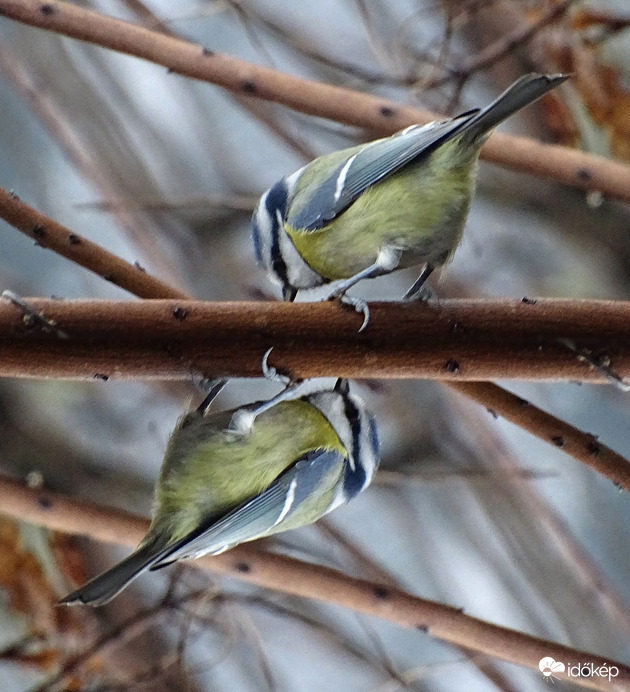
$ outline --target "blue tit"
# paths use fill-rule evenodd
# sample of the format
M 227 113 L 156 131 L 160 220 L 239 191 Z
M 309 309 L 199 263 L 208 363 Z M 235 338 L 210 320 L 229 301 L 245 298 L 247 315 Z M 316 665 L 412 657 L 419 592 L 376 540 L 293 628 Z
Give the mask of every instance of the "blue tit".
M 155 492 L 152 519 L 148 532 L 134 553 L 115 566 L 64 598 L 60 603 L 102 605 L 109 601 L 145 570 L 157 570 L 178 560 L 222 553 L 239 544 L 312 523 L 357 495 L 370 483 L 379 463 L 379 448 L 375 422 L 360 400 L 349 392 L 348 380 L 339 379 L 334 387 L 313 389 L 314 381 L 307 380 L 266 402 L 257 402 L 232 411 L 207 414 L 212 393 L 197 410 L 188 413 L 181 419 L 170 439 Z M 312 391 L 300 394 L 310 386 Z
M 474 190 L 479 152 L 494 127 L 566 80 L 568 75 L 529 74 L 520 78 L 486 108 L 472 110 L 451 119 L 411 126 L 389 137 L 321 156 L 291 175 L 282 179 L 264 193 L 253 214 L 252 228 L 256 257 L 273 279 L 280 283 L 284 300 L 294 300 L 298 291 L 341 280 L 324 298 L 340 297 L 368 316 L 366 304 L 344 294 L 361 279 L 375 277 L 409 266 L 424 265 L 421 274 L 405 295 L 406 300 L 421 296 L 423 284 L 434 269 L 446 263 L 460 241 Z

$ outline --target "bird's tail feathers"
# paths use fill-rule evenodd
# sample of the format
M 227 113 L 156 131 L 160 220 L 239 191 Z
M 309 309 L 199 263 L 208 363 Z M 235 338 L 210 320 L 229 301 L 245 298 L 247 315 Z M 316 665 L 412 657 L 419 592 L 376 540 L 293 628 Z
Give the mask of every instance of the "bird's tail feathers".
M 95 606 L 103 605 L 111 600 L 134 579 L 146 569 L 162 555 L 163 550 L 159 549 L 154 541 L 145 545 L 141 545 L 135 552 L 109 570 L 96 577 L 60 601 L 60 605 L 72 605 L 85 604 Z
M 559 74 L 547 75 L 532 73 L 523 76 L 515 82 L 494 101 L 467 122 L 462 131 L 462 138 L 474 140 L 484 136 L 500 123 L 522 108 L 537 100 L 549 91 L 553 89 L 566 80 L 570 75 Z

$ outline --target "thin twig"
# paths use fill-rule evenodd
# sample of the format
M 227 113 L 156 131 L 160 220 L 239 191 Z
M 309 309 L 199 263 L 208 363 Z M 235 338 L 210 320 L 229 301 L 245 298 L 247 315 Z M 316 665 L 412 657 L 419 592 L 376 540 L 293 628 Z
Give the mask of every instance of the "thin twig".
M 462 610 L 417 597 L 397 588 L 350 577 L 326 567 L 264 552 L 248 544 L 243 544 L 222 555 L 196 560 L 195 565 L 234 577 L 276 591 L 337 605 L 431 635 L 439 639 L 536 670 L 541 657 L 548 656 L 573 665 L 586 660 L 597 666 L 613 666 L 619 671 L 612 686 L 590 678 L 570 678 L 573 683 L 594 689 L 611 690 L 616 683 L 621 690 L 630 684 L 630 667 L 620 662 L 486 622 L 464 614 Z M 148 529 L 149 521 L 132 514 L 70 499 L 60 494 L 38 489 L 31 489 L 16 481 L 0 477 L 0 492 L 2 513 L 56 530 L 89 536 L 95 540 L 118 543 L 129 547 L 137 545 Z M 565 674 L 558 677 L 569 679 Z
M 240 93 L 232 93 L 233 98 L 240 107 L 262 123 L 282 141 L 286 143 L 307 160 L 314 158 L 316 154 L 304 138 L 290 131 L 290 128 L 282 124 L 280 114 L 276 111 L 271 109 L 270 105 Z M 144 26 L 176 39 L 183 38 L 175 31 L 140 0 L 124 0 L 130 10 L 136 14 Z
M 65 2 L 53 1 L 43 4 L 38 0 L 0 0 L 0 14 L 15 20 L 151 61 L 166 67 L 172 72 L 214 83 L 235 93 L 279 103 L 301 112 L 371 129 L 384 134 L 390 133 L 414 123 L 425 123 L 437 118 L 435 114 L 348 89 L 311 81 L 252 64 L 172 37 Z M 607 196 L 630 201 L 630 167 L 594 155 L 511 136 L 494 134 L 484 147 L 482 155 L 494 163 L 589 190 L 597 190 Z
M 536 484 L 522 482 L 516 488 L 513 482 L 506 481 L 503 486 L 502 492 L 504 499 L 518 516 L 535 517 L 535 536 L 528 536 L 528 540 L 546 544 L 540 556 L 544 559 L 544 551 L 560 560 L 567 572 L 582 585 L 584 597 L 594 604 L 601 605 L 608 626 L 617 628 L 625 638 L 630 636 L 630 606 L 593 558 L 592 551 L 577 540 L 573 528 L 537 490 Z M 450 402 L 453 407 L 449 412 L 467 433 L 458 453 L 463 456 L 483 459 L 484 466 L 505 474 L 512 474 L 522 469 L 518 459 L 491 430 L 480 411 L 471 407 L 460 396 Z M 478 543 L 484 543 L 484 536 L 478 536 Z M 510 527 L 506 526 L 505 531 L 510 532 Z
M 254 210 L 259 198 L 245 195 L 231 194 L 224 195 L 208 195 L 201 197 L 180 198 L 171 200 L 160 198 L 150 198 L 118 199 L 110 201 L 78 202 L 73 204 L 73 209 L 87 209 L 108 212 L 117 208 L 138 209 L 162 212 L 170 212 L 175 210 L 206 209 L 221 209 L 250 213 Z
M 630 491 L 630 462 L 599 441 L 596 436 L 582 431 L 530 404 L 528 401 L 488 382 L 452 382 L 444 383 L 449 387 L 470 398 L 484 402 L 484 406 L 493 414 L 499 415 L 539 438 L 559 448 L 593 470 L 607 477 L 620 487 Z
M 341 547 L 351 558 L 356 564 L 360 574 L 372 581 L 376 581 L 389 587 L 402 588 L 397 579 L 378 562 L 370 557 L 351 540 L 335 527 L 329 519 L 321 519 L 316 526 L 323 532 L 329 542 L 332 541 Z M 493 660 L 469 650 L 465 647 L 460 646 L 455 648 L 462 652 L 472 665 L 476 666 L 484 676 L 493 682 L 498 689 L 507 692 L 510 688 L 507 680 L 498 669 Z M 392 679 L 393 684 L 397 683 L 404 684 L 403 676 L 382 646 L 381 641 L 376 632 L 372 630 L 364 620 L 359 620 L 359 623 L 372 643 L 373 647 L 378 651 L 384 667 Z
M 140 610 L 124 620 L 112 629 L 106 632 L 100 637 L 88 648 L 63 662 L 60 668 L 53 676 L 49 677 L 36 687 L 31 689 L 30 692 L 44 692 L 57 689 L 57 685 L 84 666 L 96 656 L 103 655 L 106 650 L 110 648 L 118 649 L 143 632 L 152 625 L 157 617 L 165 614 L 167 606 L 172 607 L 180 607 L 204 595 L 207 591 L 204 589 L 187 593 L 168 604 L 167 600 L 168 594 L 152 607 Z
M 341 72 L 343 77 L 350 77 L 368 84 L 388 84 L 402 86 L 408 86 L 416 82 L 416 77 L 412 75 L 394 75 L 387 72 L 378 72 L 371 70 L 364 65 L 328 55 L 321 50 L 319 46 L 310 43 L 302 36 L 296 36 L 294 29 L 286 29 L 263 15 L 258 7 L 243 3 L 242 0 L 226 0 L 230 6 L 236 8 L 249 20 L 273 35 L 282 42 L 284 46 L 291 46 L 300 56 L 304 56 L 328 68 Z
M 45 90 L 36 86 L 36 81 L 29 73 L 24 62 L 20 60 L 4 46 L 0 46 L 0 69 L 18 92 L 25 100 L 31 112 L 38 117 L 40 122 L 54 138 L 70 162 L 100 193 L 104 199 L 112 203 L 121 200 L 131 201 L 132 196 L 126 186 L 122 184 L 120 177 L 104 166 L 99 158 L 94 157 L 92 144 L 68 116 L 63 109 Z M 172 262 L 168 256 L 158 250 L 153 238 L 154 234 L 146 218 L 138 212 L 138 206 L 120 204 L 113 204 L 112 214 L 120 226 L 139 248 L 151 255 L 154 264 L 162 274 L 173 277 Z
M 40 329 L 45 333 L 51 333 L 56 334 L 57 338 L 65 339 L 69 338 L 68 335 L 57 327 L 54 321 L 47 318 L 40 312 L 33 309 L 32 306 L 11 290 L 4 290 L 0 295 L 0 299 L 4 299 L 17 308 L 22 315 L 22 319 L 24 326 L 28 329 L 36 328 Z
M 562 18 L 576 0 L 564 0 L 561 2 L 553 3 L 532 22 L 526 23 L 501 37 L 474 56 L 457 66 L 442 68 L 442 74 L 424 82 L 422 86 L 426 90 L 439 88 L 455 79 L 462 84 L 475 73 L 488 68 L 512 52 L 518 47 L 527 43 L 532 39 L 544 28 L 554 23 Z

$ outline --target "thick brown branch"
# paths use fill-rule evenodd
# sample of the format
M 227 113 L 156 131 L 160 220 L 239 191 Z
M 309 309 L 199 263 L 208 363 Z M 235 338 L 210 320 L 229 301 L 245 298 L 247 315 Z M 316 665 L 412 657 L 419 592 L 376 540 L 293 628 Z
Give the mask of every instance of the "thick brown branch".
M 0 376 L 87 378 L 96 377 L 183 379 L 198 371 L 214 376 L 253 377 L 261 376 L 261 359 L 266 350 L 273 347 L 271 363 L 295 377 L 341 376 L 355 378 L 423 378 L 457 380 L 513 379 L 603 381 L 601 376 L 559 340 L 569 340 L 607 361 L 621 376 L 630 372 L 630 302 L 543 300 L 443 300 L 437 308 L 421 303 L 373 303 L 368 329 L 358 334 L 363 316 L 333 302 L 307 303 L 216 303 L 166 300 L 135 302 L 79 300 L 71 301 L 29 299 L 30 304 L 71 338 L 62 339 L 24 323 L 20 309 L 4 301 L 0 305 Z
M 120 287 L 142 298 L 187 298 L 186 294 L 153 277 L 137 266 L 132 265 L 117 256 L 58 223 L 52 219 L 40 213 L 0 187 L 0 217 L 31 238 L 40 246 L 48 248 Z
M 279 103 L 301 112 L 371 129 L 386 135 L 415 122 L 425 123 L 436 118 L 435 114 L 350 90 L 291 76 L 269 68 L 260 67 L 224 54 L 219 54 L 190 43 L 64 2 L 41 2 L 37 0 L 0 0 L 0 13 L 12 19 L 154 62 L 180 74 L 214 83 L 236 93 Z M 607 160 L 601 157 L 517 137 L 495 134 L 483 149 L 483 156 L 494 163 L 560 181 L 583 189 L 598 190 L 607 196 L 630 201 L 630 167 Z
M 329 568 L 265 552 L 244 544 L 220 556 L 199 559 L 193 564 L 264 587 L 293 595 L 327 602 L 389 621 L 404 627 L 413 628 L 450 643 L 537 670 L 540 659 L 548 655 L 566 663 L 591 662 L 596 666 L 614 666 L 620 672 L 613 681 L 621 686 L 630 683 L 630 667 L 618 662 L 495 625 L 464 614 L 461 610 L 417 597 L 396 588 L 350 577 Z M 48 491 L 28 488 L 18 482 L 0 477 L 0 505 L 2 513 L 56 530 L 88 536 L 96 540 L 135 547 L 148 528 L 148 521 L 134 515 L 81 502 Z M 595 689 L 611 690 L 611 685 L 586 678 L 571 677 L 571 682 Z

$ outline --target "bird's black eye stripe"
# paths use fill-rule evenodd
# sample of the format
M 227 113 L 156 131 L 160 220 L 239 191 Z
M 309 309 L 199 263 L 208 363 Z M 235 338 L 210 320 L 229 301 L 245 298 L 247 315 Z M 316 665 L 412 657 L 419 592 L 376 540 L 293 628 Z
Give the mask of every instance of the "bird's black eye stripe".
M 360 414 L 358 409 L 352 401 L 350 397 L 342 394 L 344 403 L 344 411 L 352 432 L 352 454 L 354 459 L 358 458 L 360 450 L 360 434 L 361 430 L 360 419 Z
M 352 433 L 352 446 L 351 455 L 354 462 L 354 470 L 349 463 L 346 468 L 344 482 L 344 491 L 347 497 L 351 498 L 358 494 L 364 487 L 366 482 L 366 473 L 364 467 L 360 462 L 361 458 L 361 419 L 359 410 L 352 401 L 350 397 L 343 395 L 344 407 L 344 412 Z
M 288 199 L 288 187 L 284 177 L 269 189 L 265 202 L 266 209 L 270 216 L 275 219 L 277 218 L 277 211 L 279 211 L 283 219 L 286 219 L 286 214 Z
M 280 229 L 279 216 L 284 220 L 286 217 L 286 213 L 288 198 L 288 186 L 283 178 L 271 188 L 268 193 L 265 202 L 265 206 L 271 220 L 270 257 L 272 270 L 281 282 L 283 286 L 289 286 L 287 266 L 282 254 L 279 237 Z

